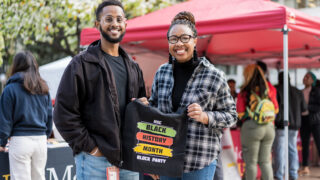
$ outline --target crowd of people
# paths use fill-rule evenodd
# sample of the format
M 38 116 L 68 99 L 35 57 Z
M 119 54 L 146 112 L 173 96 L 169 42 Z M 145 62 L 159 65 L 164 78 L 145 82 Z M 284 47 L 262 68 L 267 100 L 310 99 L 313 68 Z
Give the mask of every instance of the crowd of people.
M 303 79 L 304 89 L 300 90 L 291 85 L 289 76 L 288 75 L 289 118 L 286 123 L 284 119 L 284 96 L 283 92 L 284 72 L 278 73 L 278 84 L 274 87 L 268 80 L 266 76 L 267 68 L 265 63 L 258 61 L 257 64 L 248 65 L 244 70 L 244 82 L 238 95 L 236 100 L 237 104 L 237 109 L 239 120 L 237 125 L 241 130 L 242 157 L 246 165 L 244 175 L 244 179 L 255 179 L 257 175 L 257 163 L 261 170 L 261 175 L 262 179 L 275 179 L 280 180 L 284 179 L 286 162 L 285 149 L 288 148 L 289 169 L 289 180 L 296 180 L 300 176 L 308 175 L 310 172 L 308 165 L 309 160 L 310 142 L 311 135 L 312 133 L 317 150 L 320 148 L 319 139 L 320 109 L 318 100 L 319 96 L 320 88 L 315 74 L 309 71 L 305 75 Z M 248 108 L 252 107 L 251 103 L 256 103 L 253 108 L 258 107 L 258 100 L 254 97 L 257 93 L 262 99 L 266 97 L 272 102 L 274 106 L 275 118 L 273 123 L 261 124 L 254 123 L 255 120 L 250 115 Z M 302 147 L 302 162 L 299 169 L 299 160 L 297 144 L 297 138 L 300 130 Z M 285 134 L 284 127 L 288 125 L 288 147 L 285 147 Z M 235 80 L 229 80 L 231 83 Z M 317 154 L 320 155 L 320 150 Z
M 240 126 L 243 159 L 246 164 L 244 178 L 248 180 L 257 179 L 257 163 L 261 170 L 263 180 L 283 179 L 285 166 L 284 151 L 284 127 L 289 126 L 288 146 L 289 152 L 289 179 L 296 180 L 299 175 L 309 174 L 308 163 L 310 137 L 312 133 L 320 154 L 320 88 L 316 84 L 316 76 L 308 71 L 303 80 L 305 88 L 301 91 L 289 84 L 289 124 L 284 121 L 283 73 L 279 73 L 279 84 L 275 87 L 266 79 L 267 67 L 263 62 L 248 65 L 244 70 L 244 81 L 238 94 L 236 90 L 236 81 L 231 79 L 227 81 L 224 72 L 218 69 L 206 57 L 199 57 L 196 49 L 197 41 L 197 31 L 193 14 L 185 11 L 178 13 L 173 19 L 167 33 L 169 52 L 168 63 L 161 65 L 155 75 L 152 87 L 151 97 L 147 99 L 142 72 L 137 63 L 119 45 L 125 33 L 126 25 L 125 13 L 121 2 L 114 0 L 106 0 L 97 7 L 95 25 L 100 33 L 100 40 L 95 41 L 83 52 L 75 56 L 65 70 L 58 89 L 53 116 L 54 122 L 61 135 L 73 150 L 75 161 L 77 179 L 105 179 L 109 172 L 119 172 L 119 178 L 131 180 L 139 179 L 139 173 L 121 169 L 122 160 L 121 141 L 121 126 L 124 118 L 126 105 L 136 99 L 147 105 L 155 107 L 164 113 L 174 113 L 180 108 L 187 107 L 188 123 L 183 175 L 178 178 L 152 174 L 148 175 L 154 179 L 169 180 L 191 180 L 195 179 L 212 180 L 215 174 L 221 175 L 222 169 L 215 173 L 216 167 L 220 167 L 221 137 L 224 128 Z M 30 52 L 26 51 L 17 54 L 14 59 L 11 74 L 0 100 L 0 151 L 4 151 L 9 138 L 10 140 L 9 153 L 11 180 L 28 179 L 36 180 L 45 179 L 44 170 L 47 155 L 46 140 L 52 130 L 52 107 L 47 85 L 39 74 L 37 62 Z M 297 136 L 300 129 L 302 143 L 303 161 L 300 170 L 297 149 Z M 216 176 L 215 180 L 221 180 L 224 176 Z

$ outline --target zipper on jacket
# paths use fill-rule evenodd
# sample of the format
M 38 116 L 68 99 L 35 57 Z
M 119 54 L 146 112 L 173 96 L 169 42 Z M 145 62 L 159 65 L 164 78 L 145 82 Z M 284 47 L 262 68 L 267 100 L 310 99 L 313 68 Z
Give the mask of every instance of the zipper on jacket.
M 121 124 L 123 123 L 120 123 L 119 132 L 119 134 L 120 138 L 119 136 L 120 140 L 120 157 L 119 168 L 121 168 L 123 164 L 123 155 L 122 148 L 123 150 L 122 145 L 122 129 Z

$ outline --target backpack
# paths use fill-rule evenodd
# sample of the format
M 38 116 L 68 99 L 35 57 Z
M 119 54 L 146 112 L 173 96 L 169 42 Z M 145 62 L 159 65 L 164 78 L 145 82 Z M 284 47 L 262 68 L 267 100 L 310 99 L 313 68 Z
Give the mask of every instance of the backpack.
M 268 124 L 269 122 L 273 122 L 275 119 L 275 107 L 271 100 L 269 98 L 268 94 L 268 90 L 267 88 L 264 95 L 261 99 L 256 93 L 252 91 L 250 97 L 249 105 L 246 108 L 247 116 L 254 120 L 257 124 L 262 125 Z

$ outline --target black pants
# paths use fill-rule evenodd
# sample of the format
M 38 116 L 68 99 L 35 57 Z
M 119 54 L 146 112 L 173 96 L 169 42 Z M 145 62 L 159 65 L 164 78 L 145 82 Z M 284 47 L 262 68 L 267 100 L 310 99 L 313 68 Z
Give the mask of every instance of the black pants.
M 300 135 L 302 143 L 302 166 L 308 166 L 309 152 L 310 137 L 312 133 L 318 152 L 319 157 L 320 155 L 320 124 L 312 124 L 309 119 L 309 116 L 302 116 L 302 123 L 300 131 Z

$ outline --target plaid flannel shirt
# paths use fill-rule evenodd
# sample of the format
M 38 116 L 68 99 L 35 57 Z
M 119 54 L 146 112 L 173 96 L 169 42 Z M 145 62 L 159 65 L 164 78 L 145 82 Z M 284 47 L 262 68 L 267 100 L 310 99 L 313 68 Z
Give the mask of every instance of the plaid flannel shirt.
M 186 86 L 185 90 L 181 98 L 180 107 L 186 107 L 193 103 L 198 103 L 208 115 L 209 119 L 209 124 L 205 125 L 190 118 L 188 121 L 188 127 L 186 147 L 186 153 L 184 167 L 184 172 L 194 171 L 203 168 L 213 162 L 217 157 L 220 151 L 220 144 L 223 128 L 231 127 L 236 122 L 237 116 L 235 103 L 232 97 L 223 72 L 214 67 L 209 61 L 204 58 L 199 58 L 200 62 L 194 71 Z M 152 93 L 149 100 L 151 105 L 158 108 L 161 111 L 165 113 L 172 113 L 172 101 L 171 97 L 174 83 L 172 64 L 167 63 L 160 66 L 155 76 L 152 88 Z

